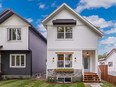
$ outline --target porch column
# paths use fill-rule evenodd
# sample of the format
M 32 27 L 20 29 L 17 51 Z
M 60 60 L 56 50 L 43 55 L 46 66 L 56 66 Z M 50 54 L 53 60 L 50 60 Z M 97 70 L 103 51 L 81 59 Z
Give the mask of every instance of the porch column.
M 95 72 L 98 73 L 98 50 L 95 50 Z

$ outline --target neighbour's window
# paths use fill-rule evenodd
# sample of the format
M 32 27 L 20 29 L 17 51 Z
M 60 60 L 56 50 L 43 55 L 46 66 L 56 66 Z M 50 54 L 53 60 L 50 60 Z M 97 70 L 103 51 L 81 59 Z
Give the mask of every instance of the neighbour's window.
M 61 27 L 57 27 L 57 39 L 72 39 L 72 27 L 70 26 L 59 26 Z
M 21 28 L 8 28 L 8 40 L 21 40 Z
M 24 54 L 10 54 L 10 67 L 15 67 L 13 68 L 17 67 L 21 68 L 22 66 L 22 68 L 26 67 L 26 55 Z
M 63 67 L 68 68 L 72 67 L 72 54 L 57 54 L 58 58 L 57 65 L 57 67 L 61 68 L 65 68 Z
M 113 66 L 113 62 L 108 62 L 108 66 L 111 67 Z

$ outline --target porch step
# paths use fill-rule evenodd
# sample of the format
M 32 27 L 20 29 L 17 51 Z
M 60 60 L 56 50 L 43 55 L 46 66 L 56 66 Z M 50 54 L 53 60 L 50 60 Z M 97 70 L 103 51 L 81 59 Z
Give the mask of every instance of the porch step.
M 90 84 L 90 82 L 95 83 L 100 83 L 100 80 L 97 74 L 92 72 L 86 72 L 84 73 L 84 77 L 83 81 L 87 83 L 89 82 Z

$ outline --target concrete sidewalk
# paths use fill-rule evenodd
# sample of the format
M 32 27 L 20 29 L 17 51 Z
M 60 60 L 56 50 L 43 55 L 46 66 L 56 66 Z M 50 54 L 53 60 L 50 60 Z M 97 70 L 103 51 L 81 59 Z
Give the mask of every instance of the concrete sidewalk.
M 83 83 L 86 85 L 91 85 L 91 87 L 101 87 L 100 84 L 101 83 Z

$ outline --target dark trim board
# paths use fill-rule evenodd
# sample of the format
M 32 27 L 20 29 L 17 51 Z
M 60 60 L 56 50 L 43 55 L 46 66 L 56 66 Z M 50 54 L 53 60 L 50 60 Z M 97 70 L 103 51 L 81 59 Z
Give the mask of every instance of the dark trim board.
M 31 76 L 31 58 L 32 60 L 31 55 L 31 51 L 20 51 L 16 50 L 18 51 L 1 51 L 1 62 L 2 66 L 1 70 L 3 75 L 25 75 L 28 76 L 26 75 Z M 10 68 L 10 54 L 26 54 L 26 67 L 24 68 Z

